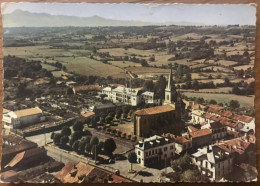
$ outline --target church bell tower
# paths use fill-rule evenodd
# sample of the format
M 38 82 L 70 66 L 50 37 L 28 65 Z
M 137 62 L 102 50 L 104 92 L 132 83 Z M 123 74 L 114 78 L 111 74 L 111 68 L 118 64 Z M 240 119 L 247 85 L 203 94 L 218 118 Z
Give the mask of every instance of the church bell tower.
M 172 68 L 172 64 L 170 64 L 170 73 L 168 81 L 168 84 L 165 89 L 165 99 L 163 105 L 167 105 L 172 104 L 172 85 L 173 81 L 172 77 L 173 79 Z

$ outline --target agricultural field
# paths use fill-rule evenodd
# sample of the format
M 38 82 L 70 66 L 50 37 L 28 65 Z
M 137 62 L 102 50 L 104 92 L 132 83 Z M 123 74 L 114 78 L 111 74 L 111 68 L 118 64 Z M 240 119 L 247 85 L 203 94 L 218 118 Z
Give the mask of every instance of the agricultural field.
M 168 75 L 170 71 L 169 69 L 154 68 L 152 67 L 129 67 L 125 69 L 133 73 L 138 75 L 149 74 L 166 74 Z
M 239 101 L 240 105 L 245 107 L 254 105 L 254 96 L 241 96 L 233 94 L 223 94 L 205 93 L 197 93 L 199 92 L 194 93 L 188 92 L 184 92 L 183 94 L 189 97 L 201 97 L 205 99 L 203 100 L 209 100 L 213 99 L 217 101 L 218 103 L 229 104 L 229 103 L 231 100 L 235 100 Z
M 116 78 L 124 78 L 127 76 L 125 72 L 125 71 L 118 67 L 113 66 L 108 64 L 105 64 L 100 61 L 97 61 L 93 59 L 91 59 L 87 57 L 60 57 L 56 58 L 58 61 L 65 65 L 69 72 L 75 72 L 82 75 L 88 75 L 86 76 L 94 75 L 98 75 L 102 77 L 105 77 L 110 76 Z
M 139 67 L 142 65 L 140 63 L 136 63 L 128 61 L 107 61 L 114 66 L 116 66 L 121 68 L 132 67 L 130 66 L 134 67 L 133 66 Z
M 181 92 L 185 92 L 196 93 L 227 93 L 225 94 L 231 93 L 229 92 L 233 89 L 230 87 L 219 87 L 221 88 L 211 89 L 200 89 L 196 91 L 191 89 L 177 89 Z

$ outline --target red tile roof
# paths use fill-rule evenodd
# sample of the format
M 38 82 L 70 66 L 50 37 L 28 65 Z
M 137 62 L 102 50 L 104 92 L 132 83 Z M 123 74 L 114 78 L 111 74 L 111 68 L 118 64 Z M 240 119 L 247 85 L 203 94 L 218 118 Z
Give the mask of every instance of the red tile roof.
M 159 106 L 147 108 L 140 110 L 136 111 L 135 114 L 140 115 L 150 115 L 162 113 L 167 112 L 174 111 L 174 108 L 172 106 L 168 105 L 162 105 L 164 106 Z
M 86 118 L 90 117 L 95 115 L 95 113 L 93 112 L 81 112 L 81 115 Z
M 240 138 L 237 138 L 223 142 L 223 144 L 220 144 L 219 147 L 226 151 L 230 153 L 236 152 L 240 154 L 243 154 L 247 148 L 250 144 L 251 143 L 247 142 L 244 141 Z
M 190 134 L 192 138 L 195 138 L 203 136 L 210 135 L 211 133 L 210 129 L 202 129 L 192 132 L 188 133 Z
M 192 126 L 188 126 L 189 131 L 192 132 L 193 132 L 200 130 Z

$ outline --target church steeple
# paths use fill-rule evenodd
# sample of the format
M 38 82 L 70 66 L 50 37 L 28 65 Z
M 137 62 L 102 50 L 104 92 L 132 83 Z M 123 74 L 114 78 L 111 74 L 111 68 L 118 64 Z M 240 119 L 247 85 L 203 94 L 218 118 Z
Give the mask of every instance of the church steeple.
M 172 68 L 172 64 L 170 64 L 170 73 L 168 81 L 168 87 L 167 85 L 166 89 L 171 91 L 172 89 L 172 80 L 173 82 L 172 78 L 173 80 Z
M 172 70 L 172 66 L 170 63 L 170 73 L 168 81 L 168 84 L 165 89 L 165 99 L 163 104 L 165 105 L 172 104 L 172 85 L 173 81 L 172 77 L 173 78 Z

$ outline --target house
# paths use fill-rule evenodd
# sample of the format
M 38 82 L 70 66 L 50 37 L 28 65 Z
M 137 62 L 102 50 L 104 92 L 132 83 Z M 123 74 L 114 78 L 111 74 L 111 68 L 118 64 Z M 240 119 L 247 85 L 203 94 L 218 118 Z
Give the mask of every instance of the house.
M 197 165 L 202 174 L 203 174 L 209 177 L 213 180 L 219 180 L 227 175 L 233 171 L 233 168 L 234 164 L 232 156 L 227 152 L 223 150 L 217 146 L 210 146 L 202 149 L 198 149 L 198 152 L 191 154 L 193 162 Z
M 43 162 L 47 160 L 47 151 L 43 148 L 42 148 L 36 147 L 38 148 L 34 148 L 24 151 L 23 151 L 15 155 L 15 156 L 9 163 L 4 166 L 4 169 L 9 169 L 22 170 L 27 169 L 35 165 L 37 165 L 41 162 Z
M 173 139 L 173 140 L 175 143 L 175 151 L 178 155 L 179 154 L 187 150 L 192 148 L 192 140 L 187 137 L 189 136 L 176 136 L 170 133 L 167 133 L 162 135 L 164 137 L 165 137 Z
M 163 137 L 162 136 L 154 135 L 153 137 L 147 138 L 142 141 L 139 141 L 137 145 L 135 145 L 135 151 L 137 155 L 137 162 L 143 166 L 154 167 L 155 167 L 163 163 L 168 159 L 173 157 L 175 154 L 175 145 L 172 139 Z
M 245 138 L 241 137 L 243 138 L 236 138 L 231 140 L 225 141 L 218 145 L 218 146 L 226 152 L 230 153 L 231 155 L 234 159 L 234 161 L 236 164 L 245 163 L 249 161 L 251 161 L 255 163 L 255 143 L 252 143 L 248 140 L 250 139 Z
M 115 88 L 114 89 L 110 87 L 106 87 L 102 90 L 102 94 L 106 94 L 107 95 L 106 99 L 111 101 L 114 103 L 120 102 L 124 103 L 128 105 L 137 106 L 139 102 L 140 104 L 141 98 L 141 92 L 139 89 L 135 89 L 119 86 Z
M 212 122 L 214 123 L 207 124 L 201 127 L 203 129 L 207 128 L 211 130 L 212 136 L 212 140 L 213 142 L 225 139 L 227 135 L 227 127 L 219 122 Z
M 161 101 L 160 99 L 155 99 L 154 96 L 154 92 L 153 92 L 146 91 L 141 94 L 142 101 L 143 99 L 145 103 L 148 104 L 154 104 L 158 105 L 162 102 Z
M 235 132 L 241 131 L 239 130 L 243 128 L 243 124 L 241 122 L 234 120 L 224 117 L 217 115 L 216 115 L 209 113 L 205 113 L 201 116 L 204 118 L 206 123 L 209 124 L 213 122 L 219 122 L 227 127 L 227 130 Z
M 75 165 L 73 163 L 69 162 L 54 176 L 63 183 L 128 183 L 133 181 L 131 180 L 116 174 L 89 164 L 88 164 L 81 162 Z
M 3 115 L 3 123 L 6 128 L 13 128 L 13 129 L 17 128 L 21 128 L 29 125 L 34 124 L 41 122 L 45 120 L 45 116 L 43 116 L 43 112 L 42 111 L 39 107 L 34 107 L 36 108 L 32 108 L 21 110 L 8 112 L 8 113 Z
M 202 117 L 205 112 L 201 110 L 193 110 L 192 108 L 191 115 L 191 122 L 195 124 L 199 124 L 204 122 L 206 120 Z
M 18 136 L 14 135 L 6 135 L 8 136 L 3 136 L 3 146 L 2 151 L 1 168 L 3 169 L 5 165 L 9 163 L 16 155 L 17 154 L 24 151 L 32 149 L 37 147 L 37 144 L 33 142 L 26 140 Z
M 252 117 L 244 115 L 233 114 L 233 113 L 224 109 L 225 108 L 217 105 L 210 105 L 207 111 L 209 114 L 214 115 L 216 116 L 225 118 L 230 120 L 234 122 L 232 123 L 239 123 L 239 126 L 234 130 L 231 131 L 237 131 L 242 128 L 251 128 L 251 129 L 255 128 L 255 119 Z M 231 130 L 230 128 L 229 130 Z
M 134 117 L 134 135 L 141 137 L 148 137 L 152 135 L 160 135 L 170 129 L 174 130 L 176 126 L 174 125 L 175 123 L 175 108 L 169 105 L 161 105 L 163 106 L 159 106 L 147 108 L 139 110 L 136 111 Z
M 94 117 L 95 115 L 95 113 L 93 112 L 86 112 L 82 111 L 81 113 L 81 117 L 82 115 L 85 119 Z
M 112 103 L 97 105 L 94 106 L 93 111 L 96 115 L 102 114 L 104 113 L 115 112 L 117 108 L 118 109 L 122 109 L 125 105 L 126 107 L 126 104 L 121 102 L 117 103 Z
M 188 131 L 189 136 L 192 140 L 192 148 L 197 148 L 203 146 L 210 145 L 212 142 L 212 136 L 211 138 L 212 133 L 211 133 L 210 129 L 197 129 L 191 126 L 188 127 L 189 133 Z

